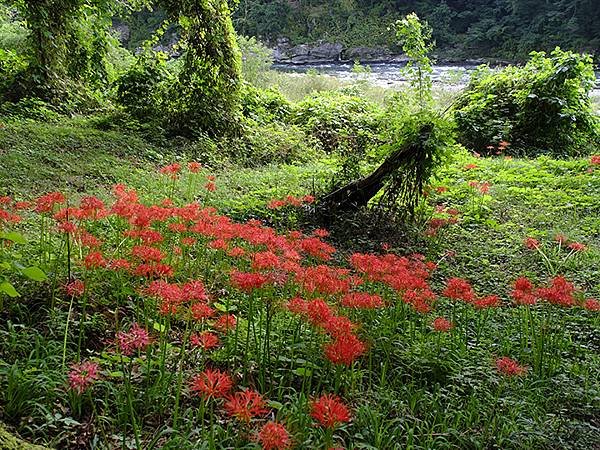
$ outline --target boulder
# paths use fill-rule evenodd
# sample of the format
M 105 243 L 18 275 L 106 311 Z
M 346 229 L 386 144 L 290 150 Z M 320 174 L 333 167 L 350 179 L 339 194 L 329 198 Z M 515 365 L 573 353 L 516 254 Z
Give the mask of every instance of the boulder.
M 357 60 L 361 62 L 388 62 L 392 57 L 390 50 L 384 47 L 352 47 L 343 51 L 342 55 L 342 59 L 346 61 L 353 61 Z

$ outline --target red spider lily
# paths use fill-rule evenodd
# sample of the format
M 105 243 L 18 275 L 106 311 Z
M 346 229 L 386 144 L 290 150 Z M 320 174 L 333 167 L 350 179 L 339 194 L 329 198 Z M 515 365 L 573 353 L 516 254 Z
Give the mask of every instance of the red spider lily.
M 502 374 L 508 376 L 519 376 L 523 375 L 527 372 L 527 368 L 521 365 L 516 361 L 508 357 L 503 357 L 496 359 L 495 364 L 498 371 Z
M 457 300 L 461 300 L 469 302 L 473 301 L 475 298 L 475 294 L 472 287 L 469 282 L 463 279 L 459 278 L 450 278 L 447 282 L 446 288 L 444 289 L 443 294 L 446 297 Z
M 562 276 L 558 276 L 552 279 L 551 284 L 548 288 L 541 288 L 537 289 L 536 294 L 538 298 L 545 300 L 553 304 L 569 307 L 575 305 L 575 299 L 573 295 L 575 291 L 573 284 L 569 282 Z
M 4 222 L 11 223 L 18 223 L 22 220 L 20 216 L 9 212 L 2 209 L 0 209 L 0 223 Z
M 588 299 L 584 302 L 583 307 L 586 309 L 590 311 L 596 312 L 600 311 L 600 301 L 599 301 L 595 299 Z
M 533 250 L 538 249 L 540 246 L 540 242 L 534 238 L 530 237 L 528 237 L 524 240 L 524 244 L 528 249 Z
M 322 299 L 317 298 L 310 301 L 306 304 L 306 314 L 309 320 L 313 325 L 322 326 L 334 315 L 333 311 L 331 307 Z
M 197 173 L 201 170 L 202 166 L 202 164 L 198 162 L 189 162 L 188 165 L 188 170 L 192 173 Z
M 325 229 L 323 229 L 319 228 L 319 229 L 314 230 L 313 235 L 320 238 L 324 238 L 328 236 L 329 236 L 330 232 Z
M 136 350 L 144 350 L 150 343 L 150 334 L 136 323 L 134 323 L 128 332 L 121 331 L 117 335 L 117 345 L 122 354 L 129 356 Z
M 235 270 L 230 273 L 231 284 L 235 287 L 242 291 L 246 292 L 250 292 L 256 289 L 259 289 L 271 280 L 269 277 L 265 275 L 257 273 L 239 272 Z
M 217 250 L 221 250 L 226 251 L 228 248 L 228 243 L 226 240 L 222 239 L 217 239 L 208 243 L 207 246 L 212 249 Z
M 78 238 L 82 246 L 86 248 L 95 249 L 99 248 L 102 244 L 102 241 L 95 236 L 85 230 L 80 229 L 78 234 Z
M 237 321 L 235 316 L 230 314 L 226 314 L 219 317 L 214 324 L 214 328 L 223 333 L 227 333 L 228 332 L 236 327 Z
M 348 272 L 342 269 L 337 269 L 329 266 L 319 265 L 320 266 L 306 267 L 295 276 L 297 280 L 307 292 L 313 293 L 318 292 L 322 294 L 332 294 L 345 293 L 349 291 L 351 286 L 350 281 L 347 276 Z
M 246 252 L 243 248 L 239 247 L 234 247 L 227 251 L 227 255 L 234 258 L 239 258 L 245 256 Z
M 134 246 L 132 250 L 132 255 L 137 258 L 147 263 L 150 262 L 159 262 L 163 260 L 165 256 L 163 252 L 159 249 L 152 247 L 143 245 L 141 246 Z
M 209 300 L 204 284 L 201 280 L 193 280 L 186 283 L 182 286 L 182 294 L 185 299 L 189 301 L 199 301 L 204 302 Z
M 593 155 L 592 157 L 591 155 L 590 164 L 593 165 L 600 165 L 600 155 Z
M 65 291 L 69 297 L 79 297 L 83 295 L 85 291 L 85 286 L 83 281 L 79 280 L 75 280 L 70 282 L 65 285 Z
M 41 213 L 51 212 L 54 209 L 55 205 L 61 204 L 66 202 L 66 197 L 60 192 L 51 192 L 36 199 L 35 204 L 36 202 L 35 211 Z
M 126 237 L 135 238 L 139 238 L 144 244 L 149 245 L 162 242 L 164 239 L 163 235 L 159 232 L 155 230 L 149 229 L 145 229 L 141 230 L 129 230 L 123 233 Z
M 479 167 L 475 164 L 471 163 L 464 166 L 464 170 L 471 170 L 476 169 Z
M 447 332 L 454 328 L 454 324 L 449 320 L 445 318 L 441 317 L 437 317 L 432 323 L 432 325 L 435 331 L 442 332 Z
M 521 277 L 516 280 L 514 284 L 514 288 L 511 295 L 517 304 L 522 305 L 532 305 L 536 303 L 536 296 L 534 293 L 533 285 L 530 280 L 524 277 Z
M 224 406 L 228 414 L 242 422 L 249 423 L 252 418 L 264 415 L 268 412 L 267 405 L 260 393 L 252 390 L 248 390 L 240 392 L 236 392 L 233 396 L 229 396 Z
M 311 402 L 311 416 L 322 426 L 326 428 L 333 429 L 342 424 L 350 421 L 351 418 L 349 409 L 341 400 L 338 396 L 331 394 L 326 394 Z
M 343 365 L 349 366 L 359 357 L 365 353 L 366 349 L 366 345 L 353 334 L 343 334 L 336 337 L 334 341 L 325 345 L 324 350 L 326 358 L 333 363 Z
M 15 202 L 13 206 L 14 210 L 22 210 L 31 209 L 33 205 L 31 202 L 25 201 L 17 201 L 19 202 Z
M 436 295 L 432 291 L 428 289 L 410 289 L 405 292 L 402 298 L 404 302 L 412 306 L 417 312 L 422 313 L 429 313 L 432 309 L 434 303 L 436 299 Z
M 361 309 L 374 309 L 383 307 L 383 301 L 379 295 L 366 293 L 362 292 L 357 292 L 353 293 L 347 294 L 342 298 L 342 305 L 346 307 Z
M 271 269 L 275 268 L 279 266 L 281 262 L 280 258 L 274 253 L 270 251 L 266 251 L 264 252 L 259 252 L 254 254 L 252 258 L 252 269 L 257 270 Z
M 174 164 L 168 165 L 159 169 L 159 173 L 167 175 L 173 180 L 177 178 L 179 173 L 181 169 L 181 165 L 177 163 L 172 163 Z
M 112 270 L 124 270 L 129 271 L 131 267 L 131 263 L 125 259 L 116 259 L 109 262 L 107 267 Z
M 227 396 L 233 385 L 231 377 L 227 374 L 218 370 L 206 369 L 205 371 L 193 377 L 190 383 L 190 391 L 207 400 L 211 398 L 224 398 Z
M 186 224 L 179 222 L 173 222 L 175 223 L 170 223 L 168 226 L 169 230 L 170 230 L 176 233 L 181 233 L 186 232 L 188 228 L 187 228 Z
M 478 187 L 478 188 L 481 194 L 486 194 L 489 192 L 491 185 L 489 182 L 482 182 Z
M 308 315 L 308 302 L 301 298 L 297 297 L 290 300 L 286 303 L 286 308 L 292 313 L 301 315 L 306 316 Z
M 342 316 L 331 316 L 325 323 L 321 325 L 324 329 L 324 330 L 335 338 L 352 334 L 357 327 L 348 317 Z
M 149 264 L 145 263 L 137 266 L 133 271 L 134 275 L 146 278 L 168 278 L 173 276 L 174 274 L 173 268 L 167 264 L 157 263 Z
M 331 260 L 331 255 L 337 251 L 333 246 L 323 242 L 318 238 L 314 237 L 303 239 L 300 243 L 301 249 L 306 253 L 315 258 L 325 261 Z
M 94 251 L 89 253 L 84 259 L 84 264 L 85 268 L 89 270 L 95 268 L 106 267 L 107 263 L 102 253 L 98 251 Z
M 100 376 L 99 373 L 100 368 L 98 364 L 93 362 L 89 361 L 72 365 L 68 377 L 70 388 L 80 395 L 88 389 L 92 385 L 94 381 L 98 380 Z
M 210 181 L 205 184 L 205 189 L 210 192 L 212 192 L 216 191 L 216 185 L 214 182 Z
M 283 200 L 273 199 L 268 202 L 267 207 L 269 209 L 276 210 L 274 209 L 279 209 L 287 205 L 287 203 Z
M 269 421 L 263 426 L 258 433 L 258 440 L 264 450 L 282 450 L 290 448 L 292 444 L 289 433 L 283 425 L 273 421 Z
M 186 246 L 190 247 L 195 245 L 197 243 L 197 239 L 192 237 L 186 237 L 181 239 L 181 243 L 185 246 Z
M 191 306 L 191 313 L 193 317 L 196 321 L 202 321 L 212 317 L 215 315 L 216 311 L 207 304 L 203 303 L 196 303 Z
M 496 294 L 476 299 L 472 302 L 476 309 L 481 309 L 499 307 L 501 304 L 500 298 Z
M 310 204 L 314 202 L 316 200 L 314 196 L 310 195 L 305 195 L 301 198 L 302 202 Z
M 586 245 L 583 244 L 578 242 L 574 242 L 570 244 L 569 243 L 568 248 L 569 248 L 575 252 L 581 252 L 586 250 L 587 249 Z
M 204 350 L 209 350 L 216 347 L 220 345 L 220 342 L 218 336 L 210 332 L 206 331 L 198 334 L 194 334 L 190 337 L 190 341 L 192 346 L 201 348 Z
M 439 194 L 446 192 L 449 190 L 447 187 L 443 186 L 439 186 L 435 188 L 435 191 Z

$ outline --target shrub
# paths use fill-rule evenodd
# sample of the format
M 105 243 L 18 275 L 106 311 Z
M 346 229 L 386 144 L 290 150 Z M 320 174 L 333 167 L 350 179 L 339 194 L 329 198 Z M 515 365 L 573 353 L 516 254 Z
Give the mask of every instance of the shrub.
M 484 66 L 475 72 L 467 89 L 457 102 L 454 111 L 460 142 L 479 152 L 487 153 L 494 152 L 502 141 L 509 142 L 508 152 L 517 155 L 533 155 L 548 153 L 557 156 L 572 156 L 585 153 L 599 142 L 598 119 L 594 114 L 589 94 L 595 83 L 592 57 L 561 50 L 557 48 L 548 56 L 543 52 L 532 52 L 530 61 L 523 68 L 511 66 L 496 72 Z
M 139 119 L 146 120 L 157 116 L 161 103 L 165 80 L 167 80 L 169 75 L 167 69 L 164 54 L 156 52 L 146 51 L 139 55 L 135 64 L 117 80 L 117 87 L 116 91 L 117 101 L 134 117 Z
M 268 74 L 273 63 L 272 52 L 271 50 L 253 37 L 237 36 L 237 42 L 242 54 L 242 71 L 243 79 L 252 85 L 261 87 L 265 85 L 269 78 Z
M 261 89 L 246 83 L 243 87 L 241 95 L 242 111 L 243 115 L 259 123 L 269 123 L 275 121 L 283 122 L 288 119 L 292 109 L 291 103 L 277 90 L 272 88 L 268 89 Z
M 292 122 L 303 127 L 320 141 L 326 151 L 332 152 L 338 150 L 343 146 L 352 148 L 357 151 L 363 149 L 367 143 L 375 134 L 377 130 L 380 111 L 376 105 L 360 97 L 336 92 L 326 92 L 310 96 L 296 106 L 292 116 Z

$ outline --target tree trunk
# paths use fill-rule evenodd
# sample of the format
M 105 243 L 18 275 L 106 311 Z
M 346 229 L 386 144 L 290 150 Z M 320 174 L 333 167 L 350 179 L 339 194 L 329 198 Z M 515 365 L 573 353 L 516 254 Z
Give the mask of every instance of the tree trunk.
M 324 211 L 337 211 L 346 212 L 356 210 L 367 205 L 370 200 L 382 189 L 387 179 L 395 172 L 412 160 L 416 158 L 420 158 L 424 153 L 424 143 L 429 137 L 432 131 L 432 125 L 428 124 L 423 126 L 414 140 L 406 144 L 392 153 L 376 170 L 366 177 L 352 182 L 327 194 L 320 199 L 319 203 Z

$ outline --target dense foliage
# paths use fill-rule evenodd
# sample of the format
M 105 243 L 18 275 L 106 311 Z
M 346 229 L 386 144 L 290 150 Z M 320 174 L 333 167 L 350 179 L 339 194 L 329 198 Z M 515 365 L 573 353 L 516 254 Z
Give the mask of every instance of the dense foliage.
M 551 50 L 557 45 L 598 54 L 600 47 L 600 10 L 595 0 L 500 0 L 492 2 L 488 0 L 426 0 L 417 2 L 405 0 L 350 0 L 321 1 L 307 0 L 291 1 L 241 0 L 235 14 L 235 24 L 239 32 L 272 41 L 281 36 L 289 37 L 295 42 L 310 42 L 319 40 L 338 41 L 350 46 L 379 45 L 395 45 L 395 38 L 389 24 L 414 11 L 429 22 L 434 30 L 434 37 L 441 51 L 449 56 L 468 58 L 476 56 L 494 56 L 508 58 L 525 58 L 532 49 Z
M 533 53 L 529 62 L 523 67 L 511 66 L 498 71 L 484 67 L 474 74 L 466 91 L 459 98 L 454 108 L 454 114 L 461 142 L 480 153 L 495 153 L 503 141 L 506 153 L 515 155 L 549 153 L 559 156 L 575 155 L 591 151 L 599 144 L 600 124 L 592 106 L 589 94 L 596 81 L 591 57 L 563 51 L 557 48 L 549 56 L 542 52 Z

